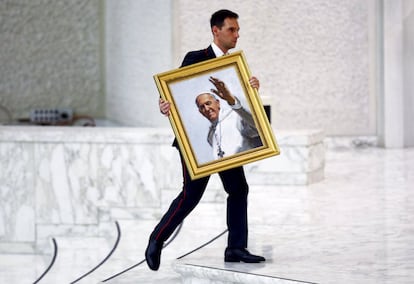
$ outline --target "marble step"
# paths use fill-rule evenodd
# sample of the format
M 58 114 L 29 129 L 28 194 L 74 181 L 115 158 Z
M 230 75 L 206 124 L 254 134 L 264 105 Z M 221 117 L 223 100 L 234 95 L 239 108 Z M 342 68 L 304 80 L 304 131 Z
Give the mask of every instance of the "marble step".
M 249 284 L 253 283 L 258 284 L 275 284 L 312 283 L 299 280 L 283 278 L 270 275 L 257 274 L 244 271 L 239 271 L 233 268 L 227 268 L 229 269 L 215 267 L 205 266 L 198 264 L 194 264 L 177 261 L 173 264 L 173 269 L 180 274 L 183 282 L 183 284 L 233 284 L 237 283 L 244 284 Z

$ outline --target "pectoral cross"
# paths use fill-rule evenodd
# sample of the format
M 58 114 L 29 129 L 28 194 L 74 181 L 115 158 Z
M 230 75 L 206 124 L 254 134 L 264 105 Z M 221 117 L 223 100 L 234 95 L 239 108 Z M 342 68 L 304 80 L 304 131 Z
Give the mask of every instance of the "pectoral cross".
M 218 146 L 218 150 L 217 155 L 221 158 L 223 158 L 225 153 L 221 148 L 221 146 Z

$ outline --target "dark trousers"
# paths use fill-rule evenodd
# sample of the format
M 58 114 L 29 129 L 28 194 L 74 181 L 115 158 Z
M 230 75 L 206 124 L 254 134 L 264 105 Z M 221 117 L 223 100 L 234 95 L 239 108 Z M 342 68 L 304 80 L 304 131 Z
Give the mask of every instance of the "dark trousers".
M 247 218 L 247 206 L 248 186 L 242 166 L 235 168 L 220 172 L 219 175 L 223 184 L 224 188 L 228 195 L 227 200 L 227 216 L 228 238 L 228 248 L 247 248 L 248 229 Z M 179 195 L 174 199 L 169 208 L 151 234 L 150 239 L 165 242 L 172 234 L 177 227 L 196 206 L 199 202 L 205 190 L 210 177 L 209 176 L 193 180 L 191 179 L 184 161 L 181 156 L 181 162 L 183 170 L 183 188 Z

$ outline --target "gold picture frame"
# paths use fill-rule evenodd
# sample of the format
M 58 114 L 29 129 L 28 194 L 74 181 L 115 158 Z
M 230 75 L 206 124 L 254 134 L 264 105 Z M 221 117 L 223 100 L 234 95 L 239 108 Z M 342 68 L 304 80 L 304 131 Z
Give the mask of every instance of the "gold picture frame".
M 275 138 L 261 100 L 256 89 L 252 88 L 249 83 L 250 73 L 242 50 L 228 55 L 154 75 L 154 79 L 162 99 L 170 102 L 171 106 L 169 119 L 189 172 L 192 179 L 203 177 L 218 172 L 277 155 L 280 151 Z M 230 93 L 237 95 L 239 105 L 249 113 L 253 119 L 256 133 L 255 144 L 244 142 L 245 133 L 240 134 L 242 122 L 240 116 L 230 105 L 217 98 L 220 106 L 220 116 L 226 112 L 226 118 L 220 120 L 214 131 L 210 131 L 212 123 L 203 116 L 196 103 L 196 96 L 203 93 L 210 93 L 214 86 L 208 79 L 213 77 L 223 81 Z M 228 127 L 234 120 L 237 126 Z M 224 152 L 221 144 L 222 138 L 228 145 L 223 144 Z M 236 146 L 230 144 L 237 141 L 241 142 Z M 241 144 L 254 146 L 240 147 Z M 221 129 L 222 125 L 227 131 Z M 220 134 L 220 138 L 216 137 Z

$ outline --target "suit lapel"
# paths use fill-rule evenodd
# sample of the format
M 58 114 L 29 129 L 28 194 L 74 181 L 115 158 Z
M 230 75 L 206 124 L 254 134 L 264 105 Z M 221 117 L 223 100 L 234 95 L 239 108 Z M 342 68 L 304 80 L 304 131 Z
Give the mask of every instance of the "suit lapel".
M 211 46 L 207 46 L 209 47 L 205 49 L 206 58 L 209 59 L 211 59 L 216 58 L 216 54 L 215 56 L 212 46 L 210 45 Z

